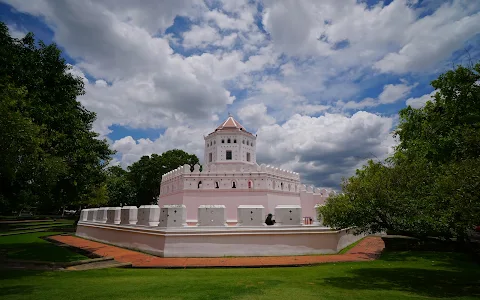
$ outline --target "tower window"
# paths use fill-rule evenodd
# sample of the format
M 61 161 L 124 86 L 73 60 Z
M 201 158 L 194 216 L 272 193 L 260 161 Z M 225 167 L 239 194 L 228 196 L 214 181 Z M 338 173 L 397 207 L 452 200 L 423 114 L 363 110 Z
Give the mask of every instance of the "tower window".
M 213 156 L 212 153 L 209 153 L 209 162 L 213 162 L 212 161 Z
M 202 186 L 202 181 L 199 181 L 198 184 L 197 188 L 198 187 L 199 190 Z
M 246 145 L 247 143 L 247 147 L 249 145 L 249 141 L 247 139 Z
M 216 144 L 216 141 L 214 139 L 213 143 Z
M 215 183 L 215 188 L 218 189 L 219 187 L 219 183 L 217 180 Z
M 232 160 L 232 151 L 226 151 L 226 160 Z
M 234 139 L 234 143 L 237 143 L 237 141 L 238 140 Z
M 231 140 L 229 139 L 228 138 L 227 143 L 231 143 Z
M 236 182 L 234 181 L 232 181 L 232 188 L 236 188 Z
M 224 139 L 222 139 L 221 141 L 222 145 L 224 143 Z
M 242 144 L 245 144 L 245 140 L 242 140 Z
M 251 154 L 247 152 L 246 155 L 246 159 L 249 163 L 251 159 L 250 155 Z
M 253 148 L 254 145 L 252 141 L 251 145 Z

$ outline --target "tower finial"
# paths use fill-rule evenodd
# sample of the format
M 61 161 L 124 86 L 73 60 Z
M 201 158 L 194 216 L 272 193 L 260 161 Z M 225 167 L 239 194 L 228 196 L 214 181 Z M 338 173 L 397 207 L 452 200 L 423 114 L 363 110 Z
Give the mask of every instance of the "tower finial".
M 228 117 L 232 117 L 232 115 L 229 111 L 228 113 Z

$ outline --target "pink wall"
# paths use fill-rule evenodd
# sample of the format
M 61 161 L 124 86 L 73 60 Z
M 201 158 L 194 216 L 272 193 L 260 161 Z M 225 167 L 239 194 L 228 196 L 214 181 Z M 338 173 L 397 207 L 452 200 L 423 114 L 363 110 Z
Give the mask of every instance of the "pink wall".
M 76 235 L 89 239 L 100 241 L 127 248 L 137 249 L 150 253 L 166 257 L 211 257 L 234 256 L 266 256 L 289 255 L 300 255 L 334 253 L 363 237 L 363 235 L 356 236 L 347 230 L 334 231 L 319 227 L 309 227 L 285 228 L 273 226 L 252 229 L 224 227 L 214 231 L 210 230 L 206 231 L 201 228 L 185 228 L 161 230 L 157 227 L 127 226 L 93 223 L 89 222 L 78 222 Z
M 301 205 L 300 198 L 298 193 L 288 193 L 276 192 L 269 190 L 258 191 L 258 190 L 220 190 L 205 190 L 183 191 L 178 193 L 160 197 L 158 203 L 161 206 L 168 204 L 184 204 L 187 209 L 187 220 L 197 220 L 198 208 L 201 205 L 225 205 L 226 213 L 226 220 L 237 220 L 237 209 L 239 205 L 263 205 L 265 208 L 265 215 L 269 213 L 274 214 L 274 210 L 277 205 Z

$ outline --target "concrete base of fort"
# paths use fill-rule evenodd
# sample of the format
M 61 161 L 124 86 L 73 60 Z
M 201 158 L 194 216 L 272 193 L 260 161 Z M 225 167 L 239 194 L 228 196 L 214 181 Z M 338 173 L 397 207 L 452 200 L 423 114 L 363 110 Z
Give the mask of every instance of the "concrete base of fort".
M 217 226 L 197 227 L 191 226 L 175 228 L 168 228 L 134 225 L 127 225 L 107 224 L 85 221 L 80 221 L 77 226 L 76 235 L 87 239 L 106 243 L 129 249 L 138 250 L 155 255 L 165 257 L 212 257 L 235 256 L 278 256 L 324 254 L 333 254 L 362 238 L 364 235 L 354 235 L 352 229 L 338 230 L 333 230 L 327 227 L 305 225 L 291 226 L 270 226 L 256 227 Z

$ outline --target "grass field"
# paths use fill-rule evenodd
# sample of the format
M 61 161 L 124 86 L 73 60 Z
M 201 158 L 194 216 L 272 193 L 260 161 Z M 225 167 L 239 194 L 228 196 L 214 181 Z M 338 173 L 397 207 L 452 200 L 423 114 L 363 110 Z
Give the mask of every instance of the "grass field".
M 75 272 L 8 271 L 0 273 L 0 298 L 12 300 L 17 299 L 100 299 L 223 299 L 296 299 L 301 300 L 316 299 L 480 299 L 480 267 L 461 254 L 426 252 L 392 252 L 383 254 L 380 260 L 369 262 L 327 264 L 313 267 L 289 268 L 240 269 L 188 269 L 182 270 L 142 269 L 109 269 Z
M 59 227 L 70 227 L 74 225 L 74 220 L 50 220 L 48 221 L 31 221 L 33 222 L 6 223 L 0 224 L 0 233 L 5 233 L 19 231 L 24 231 L 40 229 L 45 229 Z
M 1 255 L 9 259 L 44 261 L 55 262 L 66 262 L 87 259 L 85 256 L 78 254 L 67 249 L 53 244 L 40 238 L 41 237 L 56 234 L 61 234 L 61 232 L 40 232 L 36 233 L 31 233 L 6 236 L 0 236 L 0 251 Z

